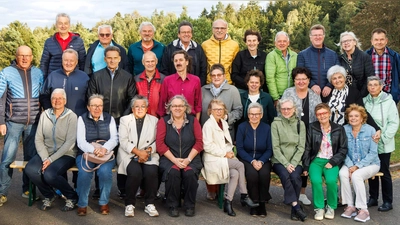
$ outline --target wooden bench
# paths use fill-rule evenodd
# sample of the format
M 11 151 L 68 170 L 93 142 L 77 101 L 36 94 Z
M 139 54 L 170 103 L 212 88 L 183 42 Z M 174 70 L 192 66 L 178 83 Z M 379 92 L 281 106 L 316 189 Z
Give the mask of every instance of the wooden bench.
M 32 206 L 34 201 L 36 198 L 36 187 L 30 180 L 29 183 L 29 193 L 28 200 L 29 198 L 28 205 L 28 206 Z M 29 161 L 14 161 L 14 162 L 10 164 L 10 168 L 14 169 L 18 169 L 21 173 L 24 170 L 28 162 Z M 76 171 L 77 173 L 78 169 L 76 166 L 75 166 L 74 166 L 67 170 L 72 172 Z M 113 167 L 112 172 L 116 172 L 117 170 L 118 169 L 114 168 Z

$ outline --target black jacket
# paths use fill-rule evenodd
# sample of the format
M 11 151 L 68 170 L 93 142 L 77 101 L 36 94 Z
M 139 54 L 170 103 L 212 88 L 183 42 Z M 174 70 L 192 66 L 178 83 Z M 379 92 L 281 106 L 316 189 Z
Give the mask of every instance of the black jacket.
M 337 124 L 331 122 L 331 138 L 333 155 L 329 162 L 333 166 L 339 166 L 339 169 L 343 165 L 345 157 L 346 157 L 348 149 L 348 142 L 347 137 L 345 131 L 343 127 Z M 317 121 L 310 124 L 307 136 L 305 151 L 303 155 L 303 171 L 309 171 L 309 167 L 311 162 L 315 159 L 320 149 L 322 140 L 322 133 L 319 121 Z

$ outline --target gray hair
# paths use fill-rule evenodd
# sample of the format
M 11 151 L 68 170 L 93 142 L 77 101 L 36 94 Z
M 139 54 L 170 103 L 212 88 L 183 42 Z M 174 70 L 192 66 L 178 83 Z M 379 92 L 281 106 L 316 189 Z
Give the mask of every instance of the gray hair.
M 171 114 L 171 111 L 172 101 L 176 99 L 179 99 L 184 102 L 184 106 L 186 107 L 186 113 L 189 114 L 191 113 L 191 107 L 188 103 L 186 99 L 183 95 L 174 95 L 176 96 L 172 97 L 166 105 L 165 107 L 166 111 L 167 114 Z
M 142 55 L 142 62 L 144 60 L 145 56 L 146 55 L 151 54 L 149 55 L 155 56 L 153 57 L 157 60 L 155 61 L 158 61 L 156 54 L 152 51 L 151 50 L 146 52 Z
M 369 84 L 369 82 L 374 81 L 378 81 L 380 86 L 383 86 L 384 83 L 383 82 L 379 77 L 374 75 L 375 76 L 371 76 L 367 77 L 367 84 Z
M 255 108 L 261 109 L 260 110 L 260 111 L 263 115 L 263 107 L 260 103 L 256 102 L 251 103 L 249 104 L 247 112 L 249 113 L 250 109 Z
M 356 47 L 357 47 L 361 50 L 362 50 L 361 47 L 361 43 L 354 33 L 354 32 L 345 31 L 340 34 L 340 39 L 339 43 L 335 44 L 338 46 L 340 46 L 340 52 L 343 53 L 344 53 L 342 46 L 341 48 L 341 43 L 343 39 L 343 37 L 347 35 L 351 36 L 354 40 L 355 42 L 356 40 Z
M 283 104 L 288 102 L 292 104 L 292 107 L 296 108 L 295 109 L 294 114 L 297 118 L 299 114 L 298 109 L 296 106 L 295 101 L 294 102 L 293 98 L 290 97 L 288 98 L 278 100 L 277 109 L 280 114 L 281 112 L 281 105 L 283 105 Z
M 116 46 L 109 46 L 105 48 L 104 53 L 105 58 L 107 54 L 107 52 L 111 51 L 115 51 L 119 53 L 120 56 L 121 54 L 121 50 Z
M 290 41 L 290 39 L 288 33 L 287 33 L 284 31 L 280 31 L 276 33 L 274 41 L 276 42 L 277 41 L 277 37 L 280 35 L 283 35 L 287 37 L 288 41 Z
M 67 100 L 67 96 L 65 90 L 61 88 L 56 88 L 56 90 L 55 88 L 51 94 L 51 99 L 52 99 L 54 94 L 62 94 L 64 99 Z
M 68 14 L 64 13 L 58 13 L 56 16 L 56 23 L 57 23 L 59 18 L 61 17 L 65 17 L 68 18 L 70 24 L 71 19 L 70 21 L 70 16 Z
M 100 94 L 92 94 L 88 99 L 88 103 L 87 103 L 89 107 L 92 100 L 97 98 L 102 100 L 103 101 L 104 100 L 104 96 Z
M 107 29 L 109 29 L 111 34 L 113 34 L 112 28 L 111 25 L 103 24 L 104 25 L 100 25 L 98 28 L 98 34 L 100 34 L 100 30 L 103 29 L 109 28 Z
M 148 100 L 145 96 L 139 95 L 135 95 L 132 99 L 130 103 L 130 105 L 131 109 L 134 105 L 136 101 L 141 100 L 145 101 L 145 104 L 147 108 L 148 106 Z
M 339 65 L 335 65 L 331 67 L 330 67 L 328 71 L 327 72 L 327 78 L 330 83 L 331 83 L 331 79 L 333 75 L 337 74 L 341 74 L 344 78 L 345 80 L 346 78 L 347 73 L 345 69 L 345 68 Z
M 80 59 L 79 58 L 78 53 L 76 50 L 69 48 L 65 50 L 64 51 L 62 55 L 62 60 L 64 58 L 64 54 L 66 53 L 70 53 L 75 55 L 76 56 L 76 60 Z
M 214 25 L 214 23 L 219 22 L 223 22 L 226 26 L 227 27 L 228 27 L 228 23 L 224 20 L 222 19 L 218 19 L 214 21 L 212 25 L 213 27 Z
M 146 22 L 142 22 L 139 27 L 139 34 L 141 32 L 143 27 L 146 26 L 151 26 L 153 30 L 153 32 L 156 32 L 156 28 L 155 27 L 151 22 L 145 21 Z

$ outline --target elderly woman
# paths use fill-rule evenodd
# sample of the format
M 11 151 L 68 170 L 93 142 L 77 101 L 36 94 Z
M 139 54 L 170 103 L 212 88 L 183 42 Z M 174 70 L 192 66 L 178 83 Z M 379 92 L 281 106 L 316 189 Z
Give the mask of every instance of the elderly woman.
M 381 135 L 378 144 L 378 156 L 380 160 L 380 170 L 384 175 L 380 177 L 382 188 L 382 192 L 383 204 L 378 209 L 378 211 L 388 211 L 392 209 L 393 193 L 393 188 L 391 175 L 389 169 L 391 152 L 395 151 L 395 135 L 399 127 L 399 117 L 396 105 L 392 98 L 392 95 L 382 91 L 383 86 L 383 82 L 378 76 L 372 76 L 367 78 L 367 86 L 369 94 L 363 98 L 363 101 L 366 109 L 377 124 L 381 130 Z M 379 189 L 379 179 L 369 179 L 369 191 L 370 197 L 367 204 L 369 207 L 378 205 Z
M 276 112 L 272 98 L 268 93 L 264 92 L 260 89 L 264 82 L 264 75 L 261 71 L 257 70 L 252 70 L 247 73 L 245 81 L 249 89 L 240 93 L 241 97 L 241 101 L 244 110 L 243 115 L 241 122 L 248 121 L 248 114 L 247 109 L 251 103 L 258 103 L 262 106 L 264 114 L 263 114 L 262 118 L 260 118 L 262 122 L 267 123 L 269 126 L 273 122 L 275 115 L 276 117 Z
M 247 90 L 249 89 L 245 80 L 247 73 L 252 70 L 258 70 L 265 74 L 265 63 L 267 54 L 263 51 L 258 50 L 258 46 L 262 38 L 260 32 L 249 29 L 245 31 L 243 40 L 248 48 L 239 52 L 238 52 L 232 64 L 232 71 L 231 78 L 235 85 L 238 89 Z M 266 93 L 267 91 L 265 82 L 262 82 L 261 85 Z
M 44 77 L 45 81 L 47 77 L 52 71 L 62 68 L 62 56 L 64 49 L 71 48 L 77 51 L 79 55 L 78 68 L 83 71 L 84 69 L 86 55 L 86 51 L 84 45 L 83 40 L 81 39 L 79 34 L 70 32 L 70 18 L 68 14 L 64 13 L 59 13 L 56 17 L 56 21 L 55 26 L 57 30 L 53 37 L 48 38 L 45 42 L 43 51 L 40 63 L 40 69 L 42 70 Z
M 334 219 L 334 211 L 337 207 L 337 202 L 338 188 L 337 183 L 339 170 L 342 165 L 348 151 L 347 146 L 348 146 L 346 134 L 343 127 L 330 121 L 330 107 L 325 103 L 320 103 L 315 108 L 315 113 L 318 120 L 310 125 L 307 135 L 307 140 L 305 150 L 303 157 L 303 162 L 304 176 L 309 174 L 312 186 L 312 191 L 315 214 L 314 219 L 317 220 L 330 219 Z M 323 176 L 325 179 L 327 194 L 326 192 L 327 200 L 326 213 L 325 210 L 323 187 Z
M 158 172 L 159 156 L 156 151 L 155 141 L 156 137 L 156 127 L 158 120 L 155 116 L 147 114 L 148 104 L 147 98 L 137 95 L 132 99 L 131 104 L 132 113 L 121 118 L 119 129 L 119 139 L 120 143 L 117 157 L 118 169 L 119 174 L 127 175 L 126 187 L 125 210 L 125 216 L 134 216 L 134 212 L 136 200 L 136 192 L 141 184 L 145 192 L 144 197 L 146 205 L 144 211 L 150 216 L 158 216 L 159 214 L 154 205 L 157 193 L 158 185 Z
M 85 113 L 78 118 L 77 133 L 77 144 L 79 149 L 76 164 L 78 168 L 77 192 L 79 197 L 78 206 L 78 216 L 85 216 L 87 211 L 88 197 L 93 176 L 93 172 L 87 172 L 88 168 L 82 155 L 84 152 L 94 154 L 99 157 L 104 157 L 110 153 L 118 144 L 118 134 L 116 124 L 114 118 L 109 114 L 103 111 L 103 96 L 101 95 L 95 94 L 89 97 L 87 107 L 89 112 Z M 112 170 L 115 164 L 115 160 L 113 159 L 101 165 L 96 171 L 99 178 L 100 196 L 99 202 L 100 208 L 100 212 L 103 216 L 109 214 L 109 207 L 108 205 L 110 193 L 112 185 Z M 95 168 L 98 165 L 87 160 L 88 167 Z
M 355 34 L 351 32 L 346 31 L 340 34 L 340 42 L 338 45 L 342 54 L 339 57 L 339 61 L 341 66 L 345 68 L 347 73 L 345 73 L 346 79 L 345 78 L 346 84 L 350 87 L 354 87 L 360 92 L 360 96 L 364 97 L 368 94 L 367 89 L 367 77 L 374 75 L 374 70 L 372 61 L 371 56 L 360 49 L 361 44 Z
M 156 143 L 157 151 L 160 155 L 160 171 L 162 174 L 162 181 L 165 181 L 165 185 L 166 203 L 169 208 L 168 214 L 172 217 L 179 217 L 179 212 L 177 208 L 180 205 L 182 186 L 184 190 L 184 201 L 183 206 L 185 209 L 185 216 L 191 217 L 195 215 L 195 206 L 198 183 L 198 176 L 202 167 L 201 159 L 199 154 L 203 149 L 202 133 L 200 124 L 196 118 L 191 114 L 191 107 L 182 95 L 176 95 L 170 99 L 166 107 L 167 115 L 160 119 L 157 124 L 157 130 Z
M 210 102 L 208 106 L 208 114 L 210 117 L 204 125 L 203 128 L 203 138 L 204 152 L 203 157 L 204 167 L 202 170 L 202 174 L 208 184 L 221 184 L 228 183 L 225 192 L 224 211 L 230 216 L 236 216 L 236 213 L 233 211 L 232 204 L 233 197 L 238 184 L 241 195 L 241 203 L 250 207 L 258 207 L 258 204 L 254 204 L 252 200 L 248 197 L 243 163 L 237 160 L 233 151 L 232 152 L 233 144 L 232 139 L 228 129 L 229 125 L 224 119 L 227 114 L 227 110 L 223 101 L 215 99 Z
M 354 219 L 355 221 L 365 222 L 370 219 L 367 205 L 366 192 L 364 181 L 373 176 L 379 171 L 380 165 L 377 149 L 377 143 L 374 142 L 372 137 L 375 133 L 375 130 L 371 125 L 365 124 L 367 119 L 367 113 L 363 107 L 352 103 L 346 110 L 346 120 L 350 123 L 344 126 L 348 140 L 348 152 L 346 156 L 344 164 L 339 172 L 341 186 L 342 200 L 342 204 L 348 204 L 341 216 L 347 218 L 357 215 Z M 355 202 L 353 196 L 351 182 L 355 193 Z M 357 209 L 359 209 L 358 214 L 357 213 Z
M 321 103 L 321 99 L 319 95 L 315 94 L 310 88 L 308 88 L 311 78 L 311 71 L 304 67 L 297 67 L 292 70 L 292 78 L 295 86 L 289 88 L 285 90 L 282 96 L 282 99 L 286 99 L 290 98 L 294 100 L 297 110 L 299 117 L 304 123 L 307 131 L 310 123 L 317 121 L 314 110 L 317 104 Z M 302 176 L 302 187 L 300 193 L 299 200 L 305 205 L 311 205 L 311 202 L 305 194 L 305 190 L 307 186 L 307 182 L 308 176 Z
M 75 144 L 76 140 L 76 136 L 77 116 L 73 111 L 65 107 L 66 101 L 66 92 L 62 89 L 55 89 L 51 95 L 51 100 L 52 108 L 48 109 L 41 114 L 35 137 L 35 144 L 38 154 L 29 161 L 25 169 L 29 178 L 39 189 L 44 196 L 43 204 L 39 209 L 46 210 L 51 207 L 52 202 L 57 198 L 52 188 L 59 189 L 66 198 L 66 205 L 60 210 L 65 211 L 69 211 L 73 209 L 77 201 L 78 197 L 75 191 L 69 184 L 63 175 L 67 172 L 68 169 L 75 165 L 76 148 Z
M 245 174 L 247 182 L 247 187 L 250 197 L 254 202 L 259 203 L 258 207 L 250 209 L 250 214 L 265 217 L 267 214 L 265 206 L 265 202 L 269 201 L 272 197 L 269 193 L 271 165 L 270 160 L 272 154 L 271 129 L 269 125 L 261 121 L 263 114 L 263 106 L 258 103 L 251 103 L 248 107 L 247 113 L 249 119 L 239 125 L 236 140 L 237 153 L 245 168 Z
M 303 210 L 298 201 L 299 198 L 302 181 L 301 175 L 303 171 L 301 160 L 304 152 L 305 145 L 306 129 L 303 121 L 301 121 L 297 114 L 297 109 L 293 100 L 291 99 L 281 99 L 278 103 L 277 107 L 280 114 L 274 121 L 271 126 L 272 141 L 273 147 L 273 156 L 271 160 L 274 172 L 279 176 L 284 190 L 284 203 L 292 205 L 291 215 L 291 219 L 305 221 L 308 215 Z

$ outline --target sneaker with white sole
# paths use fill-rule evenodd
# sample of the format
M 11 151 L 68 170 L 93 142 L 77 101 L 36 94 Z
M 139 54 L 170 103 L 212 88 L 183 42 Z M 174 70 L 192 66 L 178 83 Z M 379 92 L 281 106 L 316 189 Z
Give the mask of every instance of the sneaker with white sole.
M 135 207 L 131 204 L 132 205 L 127 205 L 125 208 L 125 216 L 128 217 L 133 217 L 134 215 L 134 211 Z
M 0 206 L 2 206 L 6 201 L 7 203 L 7 197 L 5 195 L 1 195 L 0 198 Z
M 61 209 L 61 211 L 68 212 L 66 211 L 71 211 L 75 208 L 78 201 L 77 199 L 67 199 L 65 200 L 65 204 Z
M 328 205 L 327 204 L 326 209 L 325 216 L 323 216 L 327 219 L 332 219 L 330 220 L 334 219 L 334 209 L 333 209 Z
M 51 207 L 52 201 L 53 203 L 55 201 L 55 197 L 54 196 L 51 198 L 46 198 L 42 201 L 43 203 L 43 205 L 39 208 L 44 211 L 45 211 L 49 208 Z
M 21 197 L 29 199 L 29 196 L 30 192 L 28 191 L 26 191 L 22 193 L 21 196 Z M 35 200 L 34 198 L 35 201 L 39 200 L 39 196 L 37 194 Z
M 354 219 L 356 221 L 362 222 L 366 222 L 366 221 L 370 220 L 369 211 L 367 210 L 360 210 L 357 215 Z
M 154 217 L 155 217 L 159 216 L 159 214 L 154 205 L 155 204 L 148 204 L 145 208 L 144 210 L 149 216 Z
M 324 209 L 314 209 L 314 210 L 316 213 L 314 217 L 315 220 L 323 220 L 325 211 Z
M 300 194 L 299 198 L 299 202 L 300 200 L 303 204 L 309 206 L 307 205 L 311 205 L 311 202 L 305 194 Z
M 357 215 L 357 209 L 353 206 L 347 206 L 344 211 L 341 215 L 341 217 L 347 218 L 350 219 L 355 216 Z

